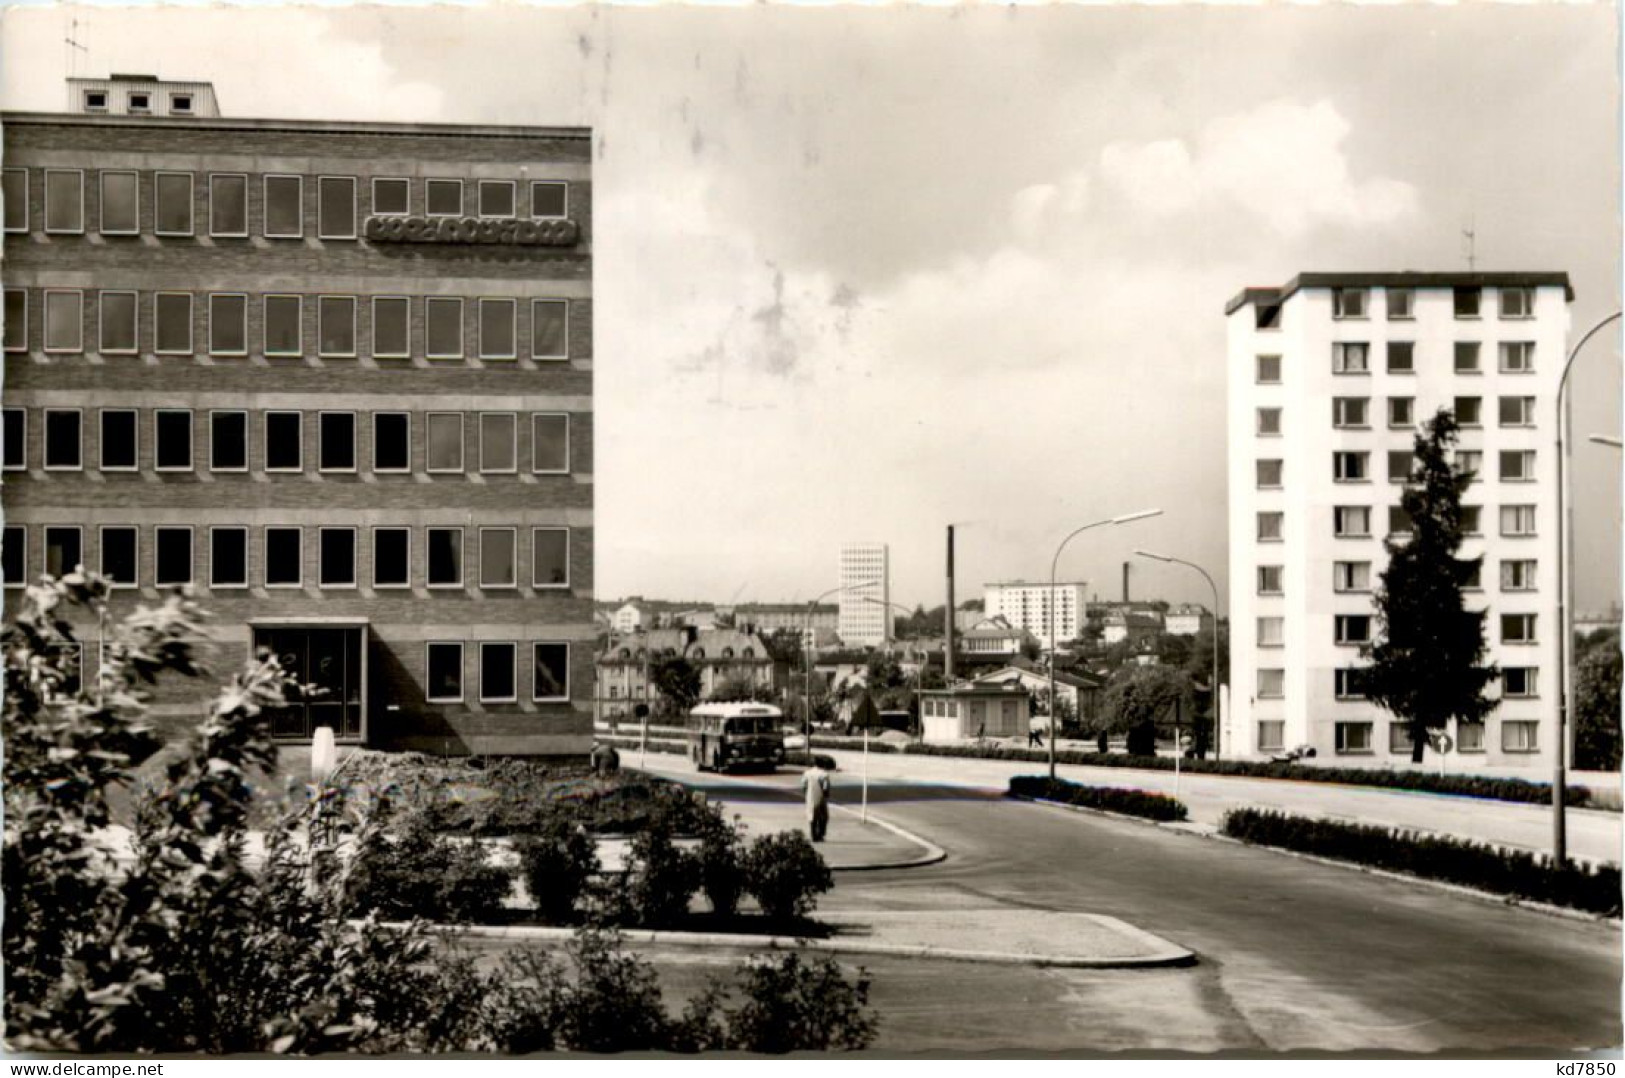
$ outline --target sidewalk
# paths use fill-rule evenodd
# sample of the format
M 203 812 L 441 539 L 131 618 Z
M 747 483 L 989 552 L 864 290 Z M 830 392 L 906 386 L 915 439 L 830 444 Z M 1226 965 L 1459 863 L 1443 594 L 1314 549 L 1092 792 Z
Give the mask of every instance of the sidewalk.
M 912 867 L 943 861 L 946 854 L 938 847 L 871 815 L 866 823 L 858 811 L 834 804 L 825 840 L 816 847 L 832 870 L 843 871 Z M 743 823 L 746 842 L 757 836 L 784 831 L 808 832 L 805 809 L 799 801 L 768 801 L 752 798 L 722 796 L 711 796 L 711 801 L 721 805 L 728 817 Z

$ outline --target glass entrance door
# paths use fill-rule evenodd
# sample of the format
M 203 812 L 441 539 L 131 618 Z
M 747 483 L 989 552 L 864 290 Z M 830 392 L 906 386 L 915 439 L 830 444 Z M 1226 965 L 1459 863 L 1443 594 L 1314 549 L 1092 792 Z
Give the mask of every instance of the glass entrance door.
M 290 695 L 290 705 L 276 710 L 272 716 L 273 735 L 279 739 L 309 740 L 318 726 L 330 726 L 340 740 L 361 738 L 365 699 L 365 627 L 284 626 L 255 628 L 254 637 L 255 648 L 269 648 L 293 678 L 306 688 Z

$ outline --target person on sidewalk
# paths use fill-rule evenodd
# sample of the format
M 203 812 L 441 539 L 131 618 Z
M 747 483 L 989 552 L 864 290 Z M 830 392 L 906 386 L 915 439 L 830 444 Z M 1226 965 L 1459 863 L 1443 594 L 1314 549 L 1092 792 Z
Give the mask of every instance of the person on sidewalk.
M 812 766 L 805 771 L 801 779 L 801 784 L 804 791 L 810 836 L 813 842 L 822 842 L 827 832 L 829 817 L 828 801 L 830 790 L 829 774 L 818 765 L 815 757 Z

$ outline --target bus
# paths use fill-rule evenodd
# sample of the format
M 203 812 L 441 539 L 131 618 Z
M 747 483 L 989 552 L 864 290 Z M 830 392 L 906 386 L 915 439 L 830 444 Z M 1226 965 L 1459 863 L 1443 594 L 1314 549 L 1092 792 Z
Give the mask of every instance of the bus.
M 690 710 L 688 723 L 689 753 L 698 770 L 726 771 L 738 768 L 761 768 L 772 772 L 785 758 L 784 740 L 782 731 L 783 715 L 779 708 L 754 702 L 703 703 Z

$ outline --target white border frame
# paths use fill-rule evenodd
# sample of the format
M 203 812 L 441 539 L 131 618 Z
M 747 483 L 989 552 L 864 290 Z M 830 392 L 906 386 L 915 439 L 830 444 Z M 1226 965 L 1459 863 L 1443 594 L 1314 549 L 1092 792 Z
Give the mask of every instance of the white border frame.
M 359 234 L 359 185 L 355 176 L 319 175 L 317 179 L 317 193 L 316 238 L 323 241 L 352 241 L 357 239 Z M 330 234 L 324 231 L 324 215 L 323 211 L 326 201 L 324 186 L 330 182 L 340 182 L 349 184 L 350 222 L 350 230 L 347 234 L 341 233 Z
M 316 585 L 319 590 L 357 590 L 360 586 L 360 564 L 359 528 L 355 526 L 326 525 L 317 527 L 318 537 L 317 550 Z M 325 564 L 324 535 L 346 531 L 351 537 L 351 548 L 349 582 L 345 583 L 329 583 L 324 580 Z
M 439 296 L 426 296 L 424 302 L 424 336 L 425 358 L 429 360 L 464 360 L 467 354 L 465 301 L 463 297 Z M 458 343 L 456 353 L 440 353 L 432 350 L 433 332 L 432 333 L 433 313 L 437 306 L 455 304 L 457 312 Z
M 360 423 L 358 413 L 352 410 L 334 409 L 325 409 L 317 411 L 317 457 L 316 462 L 318 474 L 358 474 L 360 461 Z M 346 468 L 327 467 L 324 462 L 327 435 L 324 420 L 331 416 L 347 416 L 350 421 L 350 447 L 351 465 Z
M 511 180 L 481 178 L 475 181 L 476 191 L 476 216 L 483 220 L 520 220 L 519 193 L 517 181 Z M 507 213 L 487 213 L 485 207 L 485 192 L 488 187 L 507 187 L 510 193 L 511 211 Z
M 572 460 L 571 444 L 572 430 L 571 414 L 567 412 L 531 412 L 530 416 L 531 436 L 531 474 L 540 475 L 571 475 Z M 563 467 L 558 469 L 546 469 L 538 467 L 537 439 L 536 434 L 538 419 L 562 417 L 564 421 L 564 458 Z
M 248 192 L 249 184 L 249 177 L 247 173 L 233 172 L 210 172 L 208 176 L 208 188 L 207 235 L 212 238 L 246 238 L 250 237 L 249 202 Z M 243 223 L 243 230 L 239 232 L 217 231 L 215 207 L 216 199 L 216 179 L 242 179 Z
M 410 590 L 412 586 L 413 529 L 409 526 L 399 525 L 375 525 L 370 528 L 372 539 L 371 549 L 372 567 L 370 587 L 376 590 L 390 591 L 401 590 Z M 406 546 L 405 581 L 401 583 L 380 583 L 378 579 L 378 537 L 380 532 L 401 532 L 406 534 Z
M 265 525 L 260 528 L 261 536 L 261 586 L 267 590 L 282 591 L 302 590 L 304 586 L 305 553 L 304 542 L 304 527 L 300 525 Z M 271 583 L 269 571 L 271 564 L 269 535 L 274 531 L 292 531 L 298 534 L 297 579 L 292 582 Z
M 467 475 L 467 446 L 466 413 L 459 411 L 431 411 L 425 413 L 424 431 L 425 445 L 425 474 Z M 459 452 L 458 468 L 438 468 L 433 465 L 431 455 L 433 422 L 436 417 L 457 416 L 459 436 L 458 440 Z
M 15 347 L 9 344 L 5 344 L 3 349 L 5 354 L 25 354 L 30 351 L 29 330 L 30 311 L 29 294 L 29 289 L 25 287 L 8 287 L 3 290 L 5 296 L 22 295 L 22 313 L 19 321 L 22 328 L 22 342 L 21 347 Z M 13 330 L 13 321 L 7 317 L 6 322 L 6 330 Z
M 140 235 L 140 174 L 137 170 L 123 169 L 106 169 L 98 171 L 98 221 L 97 234 L 109 236 L 133 236 Z M 128 176 L 133 178 L 135 185 L 133 211 L 135 220 L 133 227 L 126 229 L 109 229 L 106 222 L 107 212 L 107 179 L 111 176 Z
M 266 409 L 262 413 L 262 450 L 261 471 L 270 474 L 296 474 L 304 472 L 304 437 L 303 412 L 298 410 L 284 409 Z M 298 437 L 296 441 L 298 461 L 297 466 L 291 467 L 284 466 L 272 467 L 270 449 L 272 430 L 271 416 L 297 416 Z
M 140 526 L 133 524 L 102 524 L 97 527 L 98 556 L 97 561 L 97 572 L 108 580 L 111 588 L 117 590 L 137 590 L 140 586 Z M 128 531 L 135 535 L 133 551 L 135 579 L 128 583 L 115 582 L 108 571 L 106 563 L 106 534 L 110 531 Z
M 209 548 L 208 587 L 212 590 L 247 590 L 252 566 L 250 528 L 244 525 L 212 525 L 208 527 L 209 539 Z M 235 532 L 242 536 L 243 566 L 243 577 L 241 582 L 221 582 L 216 579 L 216 558 L 215 537 L 222 532 Z
M 423 687 L 425 703 L 433 704 L 460 704 L 465 701 L 467 694 L 466 650 L 464 641 L 426 640 L 424 644 L 424 670 Z M 455 648 L 457 653 L 458 682 L 457 686 L 458 694 L 454 697 L 432 695 L 432 668 L 431 653 L 436 647 Z
M 304 356 L 303 341 L 303 295 L 291 293 L 267 293 L 262 296 L 261 354 L 268 358 L 295 358 Z M 270 305 L 272 300 L 290 300 L 294 300 L 296 313 L 296 345 L 293 351 L 272 351 L 270 347 Z
M 262 206 L 261 235 L 268 239 L 303 239 L 305 232 L 303 186 L 303 176 L 298 174 L 284 173 L 267 173 L 262 176 Z M 297 232 L 270 232 L 271 212 L 270 185 L 272 180 L 291 180 L 295 181 L 297 189 Z
M 568 299 L 550 298 L 533 298 L 531 299 L 530 358 L 535 361 L 566 362 L 570 359 L 570 322 L 570 303 Z M 536 350 L 536 326 L 538 325 L 537 312 L 540 307 L 554 305 L 562 307 L 564 312 L 564 348 L 562 354 L 542 354 Z
M 31 215 L 30 197 L 31 193 L 31 179 L 30 170 L 25 167 L 4 167 L 0 172 L 7 176 L 19 174 L 23 177 L 23 185 L 22 196 L 20 200 L 23 210 L 23 223 L 21 228 L 15 228 L 0 222 L 0 230 L 5 234 L 26 234 L 30 233 Z
M 14 530 L 21 533 L 21 570 L 16 580 L 6 577 L 0 580 L 0 587 L 7 589 L 22 589 L 28 585 L 28 528 L 24 525 L 7 524 L 0 528 L 0 549 L 6 549 L 5 534 Z M 5 575 L 0 571 L 0 578 Z M 0 563 L 2 569 L 4 563 Z
M 154 408 L 153 413 L 153 465 L 156 472 L 169 474 L 178 473 L 192 473 L 196 471 L 196 432 L 195 411 L 190 408 Z M 188 443 L 188 463 L 184 468 L 171 465 L 167 466 L 160 464 L 162 442 L 160 432 L 160 418 L 167 414 L 183 414 L 187 417 Z
M 42 293 L 42 351 L 46 354 L 61 355 L 84 354 L 84 318 L 85 292 L 81 289 L 63 289 L 45 288 Z M 71 347 L 53 347 L 50 343 L 50 304 L 52 296 L 76 296 L 78 308 L 78 316 L 76 320 L 76 344 Z
M 52 524 L 41 525 L 41 574 L 48 572 L 52 532 L 73 532 L 77 537 L 79 548 L 78 564 L 83 564 L 86 553 L 83 525 Z M 73 572 L 73 566 L 65 566 L 65 572 Z
M 369 191 L 369 203 L 370 215 L 387 217 L 402 216 L 409 216 L 411 207 L 411 178 L 398 176 L 375 176 L 370 178 Z M 406 208 L 399 211 L 383 211 L 378 208 L 378 186 L 381 182 L 386 183 L 401 183 L 406 185 Z
M 370 413 L 372 440 L 372 449 L 370 469 L 374 474 L 395 475 L 412 473 L 412 415 L 411 411 L 384 410 Z M 385 416 L 400 416 L 406 420 L 406 466 L 399 468 L 380 468 L 378 461 L 380 440 L 378 430 L 378 420 Z
M 570 200 L 570 185 L 567 181 L 557 180 L 531 180 L 527 194 L 529 201 L 528 207 L 531 220 L 554 220 L 565 219 L 569 218 Z M 538 186 L 546 186 L 563 188 L 564 194 L 564 203 L 563 212 L 556 214 L 537 214 L 535 194 Z
M 154 574 L 154 586 L 159 588 L 180 587 L 191 587 L 196 585 L 197 569 L 197 550 L 195 540 L 194 527 L 190 525 L 158 525 L 153 528 Z M 184 582 L 166 581 L 160 579 L 160 568 L 162 561 L 162 538 L 165 532 L 177 532 L 186 534 L 189 554 L 188 577 Z
M 511 298 L 496 298 L 480 297 L 477 302 L 477 319 L 478 333 L 477 358 L 484 360 L 513 361 L 518 359 L 518 301 Z M 508 326 L 511 348 L 507 353 L 488 352 L 486 344 L 486 323 L 485 318 L 488 305 L 506 305 L 509 309 Z
M 139 329 L 140 325 L 140 293 L 134 290 L 111 289 L 97 291 L 97 355 L 140 355 Z M 106 296 L 131 296 L 132 307 L 131 326 L 132 347 L 127 348 L 106 348 L 107 321 L 106 316 Z
M 208 331 L 207 354 L 211 356 L 234 357 L 243 357 L 249 355 L 248 312 L 250 296 L 243 292 L 209 292 L 208 297 Z M 216 300 L 229 299 L 241 299 L 242 348 L 235 350 L 216 349 L 215 335 Z
M 46 235 L 82 235 L 86 232 L 87 214 L 85 203 L 85 170 L 72 168 L 44 168 L 43 173 L 44 196 L 43 229 Z M 51 195 L 51 177 L 57 175 L 77 175 L 79 188 L 78 201 L 77 227 L 67 228 L 52 228 L 51 223 L 51 211 L 53 201 Z
M 513 526 L 482 526 L 478 528 L 479 561 L 477 586 L 481 591 L 500 590 L 516 590 L 519 586 L 519 569 L 520 549 L 518 545 L 518 528 Z M 508 582 L 488 583 L 486 579 L 486 536 L 491 533 L 507 532 L 511 543 L 511 577 Z
M 371 297 L 370 312 L 371 317 L 369 343 L 371 356 L 376 359 L 390 359 L 395 360 L 410 359 L 412 354 L 411 297 L 402 295 L 378 295 Z M 381 352 L 378 346 L 379 306 L 381 302 L 400 303 L 405 307 L 404 350 L 397 352 Z
M 0 472 L 26 472 L 28 468 L 28 456 L 29 412 L 25 406 L 5 406 L 0 412 L 0 428 L 9 423 L 13 414 L 20 417 L 22 458 L 19 463 L 4 462 L 0 457 Z M 4 437 L 4 431 L 0 429 L 0 438 Z M 0 443 L 0 450 L 3 450 L 3 443 Z
M 425 218 L 460 218 L 466 216 L 466 193 L 464 180 L 460 178 L 447 178 L 425 177 Z M 436 184 L 455 184 L 458 192 L 458 210 L 454 213 L 439 212 L 432 209 L 432 191 Z
M 542 641 L 531 641 L 531 672 L 532 688 L 531 701 L 537 703 L 568 703 L 571 699 L 571 644 L 567 641 L 540 640 Z M 564 666 L 564 691 L 562 695 L 541 696 L 538 692 L 535 674 L 537 649 L 544 646 L 563 648 L 565 657 Z
M 154 293 L 153 306 L 153 339 L 154 355 L 177 355 L 196 356 L 195 324 L 197 312 L 195 294 L 190 292 L 161 291 Z M 162 335 L 160 331 L 162 320 L 160 316 L 161 300 L 166 297 L 185 297 L 187 316 L 185 320 L 187 346 L 184 351 L 161 348 Z
M 477 648 L 478 682 L 478 702 L 482 704 L 493 703 L 517 703 L 519 699 L 520 670 L 518 664 L 518 641 L 507 641 L 481 640 L 476 642 Z M 486 687 L 486 672 L 484 660 L 487 649 L 506 648 L 511 652 L 511 694 L 502 696 L 487 695 Z
M 194 237 L 196 233 L 196 190 L 195 173 L 188 171 L 158 170 L 154 172 L 153 185 L 154 235 L 160 237 Z M 186 200 L 188 227 L 186 231 L 165 231 L 160 224 L 162 217 L 160 192 L 163 186 L 163 179 L 180 176 L 186 180 Z
M 518 475 L 519 447 L 518 412 L 487 412 L 483 411 L 475 413 L 478 417 L 478 475 Z M 511 433 L 511 467 L 489 467 L 487 463 L 486 438 L 486 420 L 491 419 L 499 420 L 504 418 L 508 420 Z
M 42 470 L 49 472 L 84 472 L 84 428 L 82 408 L 57 408 L 47 407 L 42 409 L 41 432 L 42 436 L 41 451 L 41 460 Z M 50 454 L 50 416 L 58 414 L 72 414 L 77 418 L 78 426 L 76 461 L 74 465 L 54 465 L 49 462 Z
M 243 474 L 248 472 L 251 455 L 252 435 L 252 424 L 249 412 L 244 409 L 212 409 L 208 410 L 209 424 L 208 470 L 212 473 Z M 243 463 L 241 467 L 224 467 L 217 465 L 215 460 L 216 434 L 215 423 L 218 416 L 234 415 L 241 416 L 243 420 Z
M 140 410 L 134 408 L 116 407 L 98 409 L 98 455 L 97 470 L 101 472 L 132 473 L 140 471 Z M 133 428 L 134 446 L 134 463 L 128 466 L 108 466 L 105 462 L 106 449 L 108 442 L 106 426 L 106 416 L 116 413 L 134 416 Z
M 571 560 L 573 552 L 573 542 L 572 529 L 567 526 L 532 526 L 531 534 L 532 589 L 540 591 L 569 591 L 572 586 Z M 563 532 L 565 537 L 564 552 L 564 581 L 559 583 L 537 581 L 536 576 L 536 535 L 541 532 Z
M 359 300 L 355 295 L 333 294 L 319 294 L 316 298 L 316 356 L 322 359 L 356 359 L 359 355 Z M 349 306 L 349 324 L 350 346 L 349 351 L 331 352 L 326 350 L 323 330 L 326 320 L 324 310 L 329 302 L 347 302 Z
M 458 524 L 450 526 L 430 526 L 425 529 L 425 538 L 423 546 L 425 588 L 433 590 L 466 590 L 466 562 L 467 558 L 466 543 L 466 529 Z M 456 583 L 436 583 L 432 580 L 431 567 L 431 552 L 433 533 L 443 531 L 457 533 L 458 577 Z

